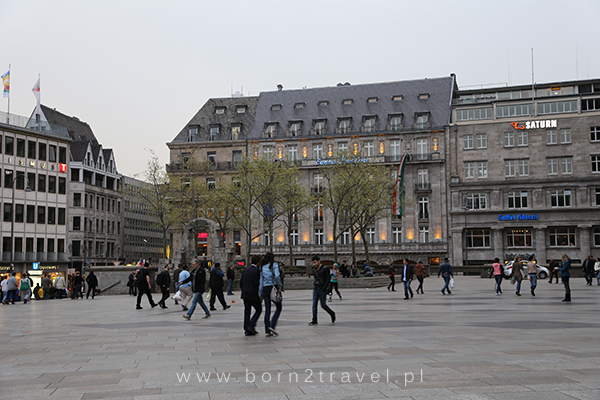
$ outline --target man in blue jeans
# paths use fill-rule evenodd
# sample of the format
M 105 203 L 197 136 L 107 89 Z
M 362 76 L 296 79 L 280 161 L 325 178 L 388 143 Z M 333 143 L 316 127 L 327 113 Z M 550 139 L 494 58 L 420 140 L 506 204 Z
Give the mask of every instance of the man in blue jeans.
M 414 296 L 413 292 L 410 286 L 414 275 L 414 267 L 409 264 L 407 259 L 404 259 L 403 262 L 404 265 L 403 270 L 403 280 L 404 288 L 405 300 L 412 299 Z M 410 298 L 409 296 L 410 293 Z
M 312 321 L 307 325 L 312 326 L 318 324 L 317 311 L 318 302 L 320 302 L 321 306 L 330 316 L 333 324 L 336 320 L 336 316 L 334 311 L 329 308 L 326 302 L 326 292 L 329 282 L 330 274 L 328 269 L 320 263 L 320 259 L 317 255 L 312 257 L 314 282 L 312 312 Z
M 443 263 L 440 266 L 440 268 L 438 274 L 438 278 L 442 276 L 445 282 L 445 284 L 441 291 L 445 296 L 445 291 L 447 291 L 449 295 L 451 292 L 448 286 L 449 286 L 450 278 L 452 277 L 453 279 L 452 269 L 449 263 L 449 259 L 445 258 Z
M 204 319 L 208 318 L 211 316 L 210 312 L 204 302 L 202 297 L 204 292 L 206 280 L 206 271 L 200 267 L 200 263 L 196 259 L 192 261 L 192 270 L 190 276 L 180 282 L 182 286 L 190 281 L 192 285 L 191 287 L 194 294 L 190 307 L 187 313 L 182 316 L 189 321 L 194 312 L 197 304 L 200 304 L 205 313 Z

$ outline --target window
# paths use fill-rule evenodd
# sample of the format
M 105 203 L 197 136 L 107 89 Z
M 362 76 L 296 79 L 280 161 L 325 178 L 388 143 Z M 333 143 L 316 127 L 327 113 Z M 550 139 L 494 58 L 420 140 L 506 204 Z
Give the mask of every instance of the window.
M 56 151 L 57 149 L 55 145 L 49 145 L 48 148 L 49 149 L 48 154 L 48 161 L 51 162 L 56 162 L 57 158 L 57 153 Z
M 375 240 L 375 228 L 367 228 L 366 233 L 366 235 L 367 243 L 372 244 L 374 244 Z
M 15 204 L 15 222 L 22 223 L 24 222 L 24 205 L 22 204 Z
M 596 155 L 592 156 L 591 155 L 592 169 L 592 173 L 600 173 L 600 156 Z
M 318 104 L 319 107 L 327 106 L 329 105 L 329 101 L 327 100 L 322 100 L 324 101 L 319 101 Z
M 50 253 L 54 253 L 55 251 L 55 245 L 54 247 L 55 242 L 54 239 L 48 239 L 47 242 L 47 252 Z
M 277 124 L 275 123 L 270 123 L 265 125 L 265 137 L 270 138 L 274 138 L 276 135 Z
M 39 160 L 44 161 L 46 161 L 47 155 L 47 148 L 46 144 L 43 143 L 39 143 L 38 150 L 38 156 Z
M 35 206 L 33 205 L 27 205 L 26 210 L 26 222 L 29 223 L 35 223 Z
M 491 248 L 491 233 L 490 229 L 467 229 L 466 232 L 467 248 Z
M 517 134 L 517 146 L 528 146 L 528 132 L 524 131 L 519 131 Z
M 549 228 L 549 243 L 550 247 L 575 246 L 576 246 L 575 228 Z
M 56 193 L 56 176 L 49 176 L 48 179 L 48 193 Z
M 514 145 L 514 132 L 505 132 L 504 135 L 504 146 L 507 147 L 513 147 Z
M 600 141 L 600 126 L 595 126 L 597 127 L 590 127 L 590 138 L 592 142 L 596 142 Z
M 464 135 L 463 138 L 463 146 L 465 150 L 468 149 L 473 149 L 474 147 L 473 135 Z
M 66 221 L 66 209 L 64 208 L 58 208 L 58 217 L 57 219 L 58 225 L 65 225 Z M 60 241 L 62 239 L 59 239 L 59 243 Z
M 419 219 L 429 219 L 428 204 L 428 198 L 426 197 L 419 197 L 418 199 Z
M 208 140 L 210 141 L 214 141 L 218 140 L 218 136 L 220 132 L 220 126 L 218 125 L 214 125 L 210 127 L 210 128 Z
M 600 206 L 600 188 L 597 188 L 595 191 L 596 202 L 596 206 Z
M 314 232 L 314 244 L 317 245 L 323 245 L 323 240 L 324 236 L 323 233 L 323 229 L 315 229 Z
M 313 159 L 318 160 L 322 158 L 323 158 L 322 145 L 320 144 L 317 144 L 313 145 Z
M 314 122 L 314 131 L 315 135 L 322 135 L 326 133 L 325 126 L 326 121 L 322 120 L 318 120 Z
M 323 187 L 323 175 L 319 173 L 315 173 L 313 176 L 314 187 L 314 191 L 315 193 L 319 193 L 322 191 Z
M 211 190 L 215 189 L 216 185 L 216 182 L 214 178 L 207 178 L 207 187 L 210 191 Z
M 393 131 L 398 131 L 401 129 L 402 117 L 401 115 L 391 115 L 389 119 L 389 123 L 390 125 L 389 129 Z
M 487 134 L 477 134 L 476 136 L 477 144 L 477 148 L 482 149 L 487 148 Z
M 350 133 L 350 123 L 352 121 L 348 118 L 338 119 L 338 133 L 343 134 Z
M 220 115 L 224 114 L 226 109 L 225 107 L 215 107 L 215 114 Z
M 429 241 L 429 227 L 425 226 L 420 226 L 419 229 L 419 242 L 422 243 L 428 243 Z
M 582 111 L 585 111 L 600 110 L 600 98 L 592 98 L 588 99 L 582 99 L 581 102 L 582 107 Z
M 518 160 L 518 172 L 520 176 L 528 176 L 529 174 L 529 160 L 527 159 L 523 160 Z
M 416 124 L 415 128 L 418 129 L 426 129 L 428 125 L 428 119 L 429 115 L 427 114 L 418 114 L 416 120 Z
M 301 122 L 295 121 L 297 122 L 292 122 L 290 123 L 289 136 L 296 137 L 294 136 L 299 136 L 301 133 Z
M 241 132 L 241 125 L 239 124 L 235 125 L 232 125 L 231 130 L 232 135 L 231 136 L 231 140 L 238 140 Z
M 277 111 L 281 110 L 281 104 L 275 104 L 271 106 L 271 111 Z
M 17 139 L 16 152 L 16 156 L 19 157 L 25 157 L 25 140 L 23 139 Z
M 428 170 L 426 169 L 418 169 L 417 171 L 418 173 L 417 178 L 417 188 L 421 190 L 425 190 L 429 189 Z
M 294 108 L 297 109 L 303 109 L 305 107 L 305 103 L 303 102 L 297 102 L 299 103 L 295 103 Z
M 488 167 L 487 162 L 479 162 L 477 163 L 478 177 L 480 179 L 489 177 L 488 176 Z
M 54 207 L 48 207 L 47 212 L 47 218 L 48 224 L 50 224 L 52 225 L 56 224 L 56 208 Z
M 465 169 L 465 179 L 474 178 L 475 176 L 475 162 L 466 162 L 464 163 Z
M 263 156 L 267 158 L 273 158 L 274 156 L 274 150 L 273 146 L 264 146 L 263 149 Z
M 73 206 L 76 207 L 80 207 L 81 205 L 81 193 L 74 193 L 73 196 Z
M 319 202 L 318 202 L 314 208 L 314 221 L 317 222 L 323 222 L 323 209 L 324 211 L 323 204 Z
M 374 143 L 372 142 L 366 142 L 364 145 L 364 155 L 367 157 L 372 157 L 375 155 L 374 152 Z
M 571 207 L 571 190 L 550 190 L 551 200 L 551 207 Z
M 12 188 L 13 182 L 13 171 L 11 170 L 5 170 L 4 173 L 4 187 L 7 188 Z
M 235 150 L 233 151 L 232 152 L 232 163 L 234 168 L 237 168 L 240 164 L 242 161 L 242 151 L 240 150 Z
M 400 145 L 400 141 L 398 140 L 392 140 L 391 139 L 390 144 L 391 161 L 399 161 L 401 158 Z
M 401 101 L 403 99 L 403 95 L 394 95 L 396 96 L 392 96 L 392 100 L 395 101 Z
M 506 160 L 504 161 L 505 167 L 505 177 L 511 177 L 516 176 L 515 165 L 516 164 L 515 160 Z
M 342 104 L 345 105 L 349 105 L 353 104 L 353 99 L 346 99 L 342 101 Z
M 562 101 L 554 102 L 538 103 L 538 114 L 548 114 L 559 113 L 576 112 L 578 111 L 577 106 L 577 100 L 572 100 L 570 101 Z
M 247 108 L 248 107 L 244 105 L 240 106 L 238 106 L 240 105 L 236 106 L 236 113 L 241 114 L 245 113 Z
M 532 234 L 531 229 L 526 229 L 520 228 L 518 229 L 511 229 L 507 231 L 507 247 L 532 247 Z
M 290 244 L 296 246 L 298 245 L 299 241 L 299 237 L 298 230 L 296 229 L 290 231 Z
M 394 244 L 400 244 L 402 240 L 402 228 L 400 227 L 393 227 L 392 230 L 392 235 Z
M 367 98 L 367 103 L 376 103 L 378 101 L 378 97 L 371 97 Z
M 467 208 L 472 210 L 487 209 L 487 194 L 483 193 L 469 193 L 466 197 L 467 204 Z
M 372 132 L 376 130 L 375 126 L 376 118 L 374 117 L 365 117 L 364 120 L 363 132 Z
M 561 143 L 563 144 L 567 144 L 571 143 L 571 129 L 567 128 L 560 130 Z
M 44 206 L 38 206 L 37 209 L 37 223 L 40 224 L 45 224 L 45 222 L 46 210 Z
M 465 109 L 461 109 L 456 111 L 456 117 L 457 121 L 475 120 L 488 119 L 493 119 L 493 107 L 487 107 L 485 108 Z
M 527 199 L 528 193 L 525 191 L 514 191 L 508 193 L 508 208 L 512 209 L 517 208 L 528 208 L 528 197 Z
M 351 244 L 351 237 L 350 232 L 351 231 L 347 230 L 343 232 L 340 238 L 340 244 L 345 245 Z
M 292 145 L 288 146 L 288 160 L 291 161 L 297 161 L 298 159 L 298 150 L 296 145 Z
M 12 222 L 12 204 L 10 203 L 4 203 L 3 214 L 3 221 L 6 222 Z
M 519 105 L 496 106 L 496 116 L 499 118 L 505 117 L 526 116 L 532 115 L 532 111 L 533 109 L 532 104 L 523 104 Z
M 547 130 L 546 133 L 546 144 L 549 145 L 557 144 L 557 131 L 555 130 Z
M 562 174 L 571 174 L 572 172 L 572 157 L 562 157 L 561 160 L 561 170 Z
M 38 192 L 46 192 L 46 175 L 40 175 L 42 174 L 38 175 Z
M 217 156 L 216 152 L 215 152 L 209 151 L 211 152 L 207 152 L 207 159 L 208 167 L 211 169 L 216 169 L 217 165 Z
M 428 153 L 428 140 L 426 139 L 417 139 L 417 159 L 419 160 L 423 160 L 427 159 Z
M 66 164 L 67 162 L 66 148 L 62 147 L 59 147 L 59 163 L 61 163 Z
M 35 173 L 27 173 L 27 182 L 29 186 L 32 191 L 35 191 L 36 187 L 36 177 Z
M 6 136 L 5 137 L 5 154 L 8 155 L 13 155 L 14 151 L 14 138 Z
M 547 161 L 547 167 L 548 175 L 557 175 L 558 173 L 558 158 L 548 158 Z

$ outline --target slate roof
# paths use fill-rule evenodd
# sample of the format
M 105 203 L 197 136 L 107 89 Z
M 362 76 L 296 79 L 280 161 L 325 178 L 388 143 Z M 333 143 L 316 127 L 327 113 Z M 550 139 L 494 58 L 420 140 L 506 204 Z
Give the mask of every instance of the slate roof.
M 271 91 L 260 93 L 257 107 L 254 127 L 250 134 L 250 138 L 259 139 L 266 123 L 278 123 L 277 137 L 283 137 L 291 121 L 303 121 L 302 136 L 308 135 L 315 119 L 327 120 L 327 132 L 332 133 L 337 126 L 338 118 L 352 118 L 352 132 L 359 132 L 364 116 L 377 116 L 378 130 L 385 130 L 390 114 L 403 114 L 403 128 L 412 130 L 418 113 L 429 113 L 430 128 L 441 127 L 449 124 L 451 113 L 451 102 L 455 85 L 454 76 L 440 78 L 370 84 L 352 85 L 347 84 L 339 86 L 310 89 Z M 352 99 L 352 104 L 344 105 L 342 101 Z M 304 103 L 303 108 L 295 108 L 296 103 Z M 280 110 L 273 110 L 272 105 L 281 105 Z M 402 96 L 402 100 L 394 101 L 393 96 Z M 377 102 L 369 103 L 368 98 L 377 98 Z M 418 98 L 423 94 L 429 94 L 427 99 Z M 326 100 L 329 105 L 318 105 Z
M 58 125 L 66 128 L 71 138 L 76 141 L 87 140 L 98 143 L 97 139 L 92 131 L 91 127 L 87 123 L 80 120 L 76 117 L 68 116 L 44 105 L 41 105 L 42 110 L 48 121 L 52 125 Z
M 209 140 L 209 133 L 211 125 L 220 125 L 220 133 L 217 140 L 231 140 L 231 126 L 235 124 L 242 124 L 241 134 L 238 139 L 244 139 L 251 129 L 254 122 L 255 111 L 258 97 L 248 97 L 214 98 L 208 100 L 173 140 L 172 143 L 205 141 Z M 188 138 L 188 130 L 190 126 L 198 126 L 198 134 Z M 237 107 L 245 105 L 246 109 L 244 113 L 237 113 Z M 224 107 L 224 114 L 216 114 L 215 109 Z

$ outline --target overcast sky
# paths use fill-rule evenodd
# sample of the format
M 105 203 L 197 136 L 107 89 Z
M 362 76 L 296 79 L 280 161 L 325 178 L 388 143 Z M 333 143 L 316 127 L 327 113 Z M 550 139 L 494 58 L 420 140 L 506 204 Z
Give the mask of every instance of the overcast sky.
M 11 65 L 11 113 L 29 116 L 35 107 L 35 98 L 31 91 L 40 73 L 42 103 L 89 123 L 102 146 L 114 149 L 119 172 L 131 176 L 144 171 L 149 154 L 145 149 L 155 150 L 164 164 L 169 161 L 167 142 L 171 141 L 210 97 L 229 97 L 234 90 L 249 96 L 276 89 L 278 82 L 288 89 L 334 86 L 340 81 L 356 84 L 438 77 L 456 73 L 459 87 L 487 84 L 531 84 L 531 49 L 534 49 L 535 81 L 540 83 L 600 77 L 600 48 L 597 23 L 600 7 L 599 0 L 489 1 L 462 1 L 305 0 L 301 2 L 277 1 L 224 1 L 32 0 L 0 0 L 0 75 Z M 0 97 L 0 111 L 7 111 L 7 100 Z

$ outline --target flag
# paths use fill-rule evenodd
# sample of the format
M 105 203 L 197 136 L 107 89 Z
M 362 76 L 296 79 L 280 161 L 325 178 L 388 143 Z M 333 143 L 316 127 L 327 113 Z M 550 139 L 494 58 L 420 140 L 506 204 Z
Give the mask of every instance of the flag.
M 397 174 L 396 181 L 394 187 L 393 200 L 393 204 L 392 215 L 403 215 L 402 201 L 403 195 L 404 179 L 404 175 L 405 163 L 407 155 L 405 153 L 401 159 Z
M 40 86 L 40 78 L 38 78 L 38 79 L 32 90 L 37 100 L 36 109 L 35 114 L 41 115 L 42 114 L 41 109 L 41 105 Z
M 3 97 L 5 98 L 9 98 L 10 96 L 10 70 L 1 76 L 3 84 L 4 89 L 3 90 Z

